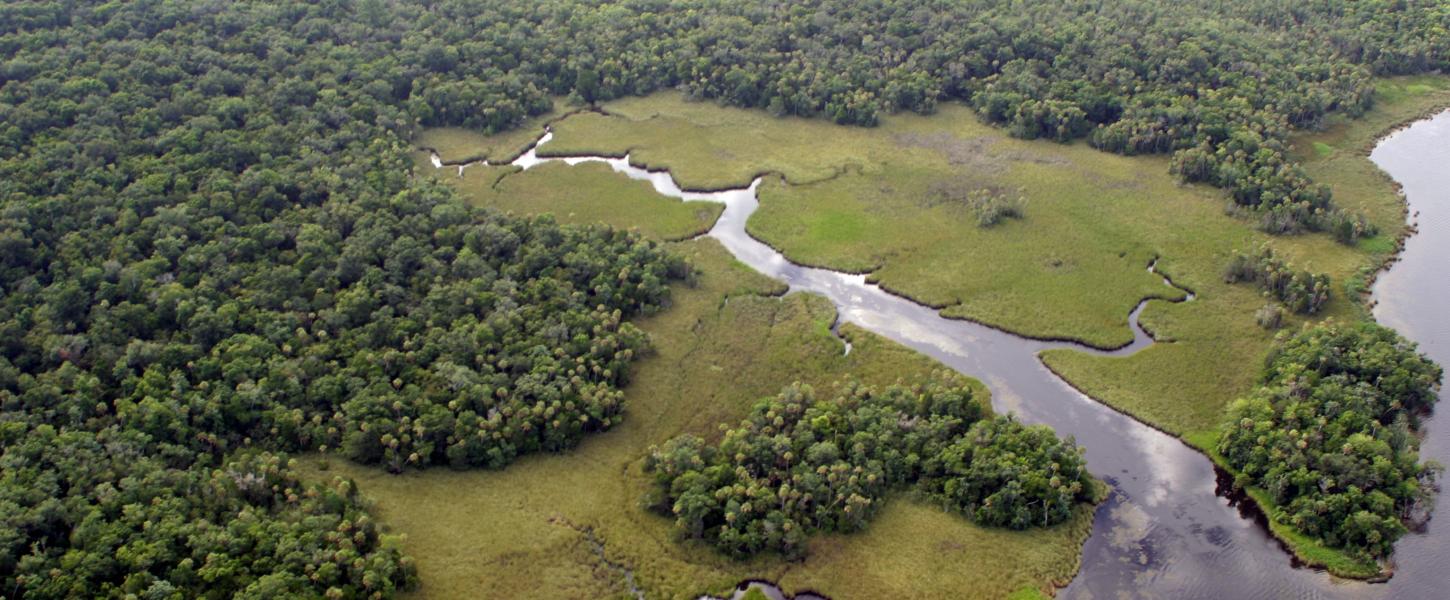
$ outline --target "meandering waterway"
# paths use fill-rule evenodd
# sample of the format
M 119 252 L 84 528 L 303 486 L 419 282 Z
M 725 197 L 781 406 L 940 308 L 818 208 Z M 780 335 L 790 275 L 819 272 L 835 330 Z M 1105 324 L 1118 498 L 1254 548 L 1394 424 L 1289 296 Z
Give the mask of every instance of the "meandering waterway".
M 790 286 L 790 291 L 821 294 L 834 302 L 840 318 L 929 355 L 956 370 L 984 381 L 992 391 L 995 410 L 1016 413 L 1023 421 L 1046 424 L 1086 448 L 1089 468 L 1113 490 L 1096 514 L 1093 533 L 1084 547 L 1082 571 L 1060 595 L 1067 598 L 1151 597 L 1172 598 L 1238 598 L 1439 597 L 1450 587 L 1450 524 L 1432 525 L 1427 534 L 1409 536 L 1400 546 L 1399 574 L 1387 585 L 1339 580 L 1314 570 L 1293 567 L 1291 558 L 1267 532 L 1223 495 L 1211 461 L 1182 442 L 1084 396 L 1044 367 L 1036 355 L 1043 350 L 1065 347 L 1098 354 L 1129 355 L 1155 343 L 1136 319 L 1147 301 L 1136 306 L 1129 320 L 1136 339 L 1123 349 L 1101 351 L 1070 343 L 1032 340 L 968 321 L 944 318 L 937 311 L 885 291 L 860 276 L 798 265 L 745 232 L 747 219 L 758 208 L 757 179 L 745 188 L 711 192 L 683 191 L 667 172 L 652 172 L 630 165 L 628 157 L 586 156 L 541 159 L 535 150 L 553 137 L 547 132 L 534 147 L 511 163 L 525 170 L 546 162 L 604 162 L 622 175 L 650 182 L 658 193 L 682 200 L 724 203 L 723 213 L 708 233 L 743 263 Z M 1450 249 L 1450 119 L 1450 112 L 1385 139 L 1373 159 L 1405 185 L 1413 210 L 1423 211 L 1420 221 L 1424 233 L 1410 241 L 1403 260 L 1376 286 L 1380 318 L 1420 342 L 1441 364 L 1450 364 L 1450 312 L 1443 308 L 1450 291 L 1450 279 L 1437 271 Z M 1450 432 L 1432 420 L 1424 453 L 1450 463 Z M 1440 514 L 1450 509 L 1442 496 Z

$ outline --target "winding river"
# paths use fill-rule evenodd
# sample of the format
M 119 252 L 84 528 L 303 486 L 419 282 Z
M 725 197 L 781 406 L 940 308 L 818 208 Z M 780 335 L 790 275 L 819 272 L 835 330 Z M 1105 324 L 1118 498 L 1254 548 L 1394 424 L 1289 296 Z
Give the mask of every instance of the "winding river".
M 1377 303 L 1374 313 L 1377 320 L 1420 344 L 1420 349 L 1442 366 L 1450 366 L 1450 278 L 1445 269 L 1450 253 L 1450 110 L 1385 137 L 1371 154 L 1371 160 L 1401 185 L 1408 201 L 1412 222 L 1417 222 L 1420 232 L 1407 240 L 1400 261 L 1380 276 L 1373 290 Z M 1397 543 L 1395 557 L 1397 573 L 1385 587 L 1394 598 L 1443 598 L 1450 594 L 1450 487 L 1436 498 L 1435 516 L 1424 531 L 1406 536 Z M 1439 415 L 1427 420 L 1420 454 L 1450 466 L 1450 410 L 1450 405 L 1442 406 Z
M 788 284 L 791 291 L 821 294 L 835 303 L 841 321 L 852 323 L 924 353 L 990 386 L 996 411 L 1016 413 L 1023 421 L 1045 424 L 1087 448 L 1090 470 L 1112 486 L 1112 493 L 1096 513 L 1093 533 L 1084 546 L 1082 571 L 1061 594 L 1066 598 L 1152 597 L 1171 598 L 1242 598 L 1437 597 L 1447 592 L 1450 524 L 1408 537 L 1399 546 L 1399 574 L 1387 585 L 1338 580 L 1318 571 L 1293 567 L 1291 558 L 1265 530 L 1226 498 L 1210 461 L 1175 438 L 1140 423 L 1081 394 L 1042 365 L 1036 355 L 1043 350 L 1066 347 L 1097 354 L 1130 355 L 1154 343 L 1136 319 L 1146 302 L 1139 304 L 1130 317 L 1135 339 L 1128 347 L 1106 352 L 1070 343 L 1031 340 L 968 321 L 945 318 L 932 309 L 887 292 L 856 275 L 797 265 L 746 232 L 746 221 L 758 207 L 758 179 L 745 188 L 712 192 L 682 191 L 667 172 L 651 172 L 631 165 L 628 158 L 592 156 L 541 159 L 535 150 L 553 137 L 546 131 L 534 147 L 511 163 L 525 170 L 546 162 L 602 162 L 630 178 L 648 181 L 658 193 L 685 201 L 722 202 L 725 211 L 708 233 L 746 265 Z M 1431 203 L 1444 204 L 1450 181 L 1450 112 L 1385 139 L 1373 159 L 1404 184 L 1414 210 L 1424 210 L 1421 221 L 1430 231 L 1411 240 L 1403 260 L 1375 288 L 1381 300 L 1377 315 L 1418 341 L 1442 364 L 1450 364 L 1450 316 L 1435 303 L 1450 295 L 1450 280 L 1433 272 L 1437 257 L 1450 256 L 1450 205 L 1432 211 Z M 1442 457 L 1450 455 L 1450 432 L 1432 422 L 1424 453 Z M 1440 512 L 1450 510 L 1442 496 Z

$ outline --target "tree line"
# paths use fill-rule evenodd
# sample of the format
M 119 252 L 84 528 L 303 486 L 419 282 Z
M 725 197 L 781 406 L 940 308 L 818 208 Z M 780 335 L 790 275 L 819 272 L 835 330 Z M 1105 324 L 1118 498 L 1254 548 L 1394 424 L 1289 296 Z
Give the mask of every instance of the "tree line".
M 1172 170 L 1185 180 L 1228 189 L 1232 206 L 1269 232 L 1328 231 L 1347 244 L 1374 233 L 1361 216 L 1337 208 L 1327 187 L 1314 183 L 1287 154 L 1288 132 L 1317 125 L 1334 112 L 1357 116 L 1374 105 L 1374 76 L 1450 69 L 1450 17 L 1437 0 L 1279 2 L 1274 0 L 1188 0 L 1184 2 L 1069 0 L 1023 4 L 1008 0 L 960 2 L 824 0 L 784 3 L 730 2 L 719 0 L 643 0 L 587 5 L 567 0 L 500 2 L 449 0 L 405 11 L 392 25 L 404 33 L 400 59 L 420 65 L 427 74 L 399 92 L 422 122 L 502 129 L 546 107 L 544 94 L 567 95 L 579 102 L 595 102 L 671 88 L 726 104 L 868 126 L 892 111 L 932 112 L 939 101 L 963 101 L 1014 136 L 1065 141 L 1084 138 L 1102 150 L 1125 154 L 1173 154 Z

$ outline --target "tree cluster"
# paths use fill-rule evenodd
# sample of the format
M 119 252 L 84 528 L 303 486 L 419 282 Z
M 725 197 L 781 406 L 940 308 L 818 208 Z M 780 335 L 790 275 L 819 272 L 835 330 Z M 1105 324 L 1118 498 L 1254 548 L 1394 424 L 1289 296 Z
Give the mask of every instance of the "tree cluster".
M 793 384 L 777 396 L 757 403 L 750 416 L 712 445 L 693 435 L 684 435 L 652 449 L 645 468 L 654 474 L 656 488 L 650 500 L 654 508 L 673 517 L 680 535 L 700 539 L 733 556 L 749 556 L 766 550 L 791 556 L 800 554 L 809 535 L 815 532 L 848 532 L 862 529 L 889 493 L 911 487 L 980 524 L 1018 529 L 1051 525 L 1068 519 L 1075 505 L 1091 498 L 1095 488 L 1078 448 L 1043 426 L 1026 426 L 1012 418 L 986 416 L 969 388 L 933 384 L 912 387 L 893 386 L 881 391 L 855 383 L 843 386 L 832 399 L 818 401 L 811 386 Z
M 1284 308 L 1280 305 L 1276 303 L 1270 302 L 1259 308 L 1255 313 L 1255 321 L 1262 328 L 1268 330 L 1276 330 L 1283 326 L 1286 314 Z
M 1298 270 L 1275 256 L 1271 248 L 1265 246 L 1256 253 L 1248 254 L 1238 253 L 1231 259 L 1224 272 L 1225 283 L 1251 282 L 1256 284 L 1263 293 L 1279 300 L 1294 314 L 1316 314 L 1330 298 L 1331 281 L 1328 275 Z M 1270 315 L 1256 317 L 1262 323 L 1267 319 L 1277 327 L 1278 320 Z
M 1019 194 L 1014 195 L 1009 190 L 996 186 L 979 187 L 966 182 L 951 180 L 936 181 L 928 187 L 924 205 L 929 206 L 949 206 L 963 208 L 975 216 L 979 227 L 989 228 L 999 224 L 1007 219 L 1021 219 L 1025 217 L 1026 197 Z
M 1370 323 L 1343 325 L 1330 322 L 1293 336 L 1272 354 L 1266 366 L 1263 383 L 1250 397 L 1231 404 L 1218 450 L 1240 475 L 1237 483 L 1262 488 L 1274 499 L 1275 518 L 1325 543 L 1373 558 L 1388 555 L 1416 506 L 1428 497 L 1436 467 L 1418 462 L 1417 417 L 1434 403 L 1443 371 L 1392 330 Z

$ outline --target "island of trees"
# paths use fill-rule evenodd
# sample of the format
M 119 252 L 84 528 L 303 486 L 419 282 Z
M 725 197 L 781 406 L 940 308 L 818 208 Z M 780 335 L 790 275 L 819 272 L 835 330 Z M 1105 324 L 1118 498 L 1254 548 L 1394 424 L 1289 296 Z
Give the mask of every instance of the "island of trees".
M 1405 524 L 1430 496 L 1438 467 L 1418 462 L 1417 421 L 1437 399 L 1436 389 L 1442 378 L 1441 368 L 1416 351 L 1415 346 L 1391 330 L 1371 323 L 1344 325 L 1331 322 L 1294 335 L 1276 349 L 1266 365 L 1262 383 L 1250 397 L 1231 404 L 1217 450 L 1238 473 L 1236 484 L 1265 490 L 1274 502 L 1277 520 L 1327 544 L 1373 559 L 1389 555 L 1395 540 L 1408 531 Z
M 987 416 L 969 387 L 890 387 L 881 392 L 855 383 L 843 386 L 828 400 L 817 400 L 814 388 L 797 384 L 756 404 L 750 416 L 712 445 L 693 435 L 680 436 L 653 450 L 645 468 L 655 474 L 656 489 L 650 503 L 659 511 L 673 517 L 680 535 L 704 540 L 731 555 L 745 557 L 768 549 L 792 557 L 803 553 L 805 540 L 812 532 L 853 531 L 863 528 L 889 492 L 910 488 L 980 524 L 1018 529 L 1049 526 L 1067 520 L 1076 504 L 1094 499 L 1097 489 L 1078 448 L 1070 441 L 1063 442 L 1044 426 L 1027 427 L 1009 416 Z

